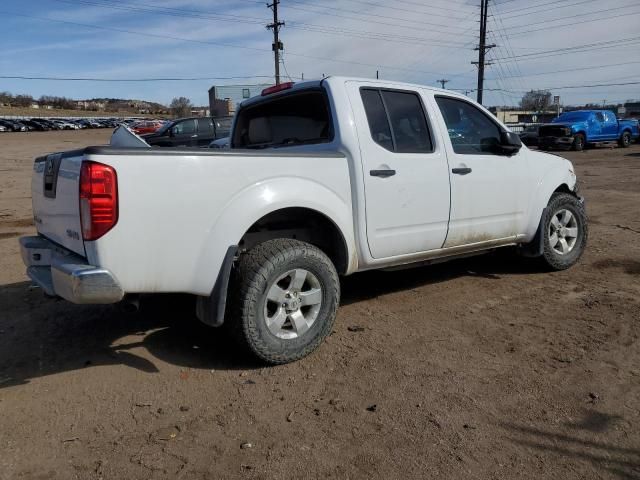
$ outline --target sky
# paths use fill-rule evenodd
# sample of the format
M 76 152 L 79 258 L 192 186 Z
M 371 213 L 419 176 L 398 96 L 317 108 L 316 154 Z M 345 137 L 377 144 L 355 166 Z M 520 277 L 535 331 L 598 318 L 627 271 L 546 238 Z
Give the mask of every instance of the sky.
M 76 99 L 102 97 L 135 98 L 168 104 L 174 96 L 187 96 L 195 105 L 208 105 L 207 90 L 213 85 L 273 82 L 274 59 L 271 49 L 272 33 L 264 26 L 273 19 L 265 2 L 254 0 L 23 0 L 0 2 L 0 16 L 3 28 L 0 32 L 0 90 L 19 94 L 67 96 Z M 294 80 L 320 78 L 324 75 L 344 75 L 388 79 L 437 86 L 439 78 L 449 80 L 445 87 L 465 91 L 474 99 L 478 70 L 470 63 L 477 60 L 479 0 L 280 0 L 280 17 L 285 23 L 280 34 L 285 47 L 281 74 Z M 640 98 L 640 0 L 489 0 L 488 42 L 497 45 L 487 53 L 491 63 L 486 70 L 484 105 L 516 105 L 526 90 L 547 88 L 567 106 L 591 102 L 617 103 Z M 177 78 L 190 80 L 170 81 L 92 81 L 11 79 L 2 77 L 92 78 L 108 80 Z

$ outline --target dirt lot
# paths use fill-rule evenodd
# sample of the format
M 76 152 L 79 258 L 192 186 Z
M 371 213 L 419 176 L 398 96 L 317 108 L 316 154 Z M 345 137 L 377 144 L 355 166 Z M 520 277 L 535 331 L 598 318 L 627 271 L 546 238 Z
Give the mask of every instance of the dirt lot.
M 392 479 L 421 478 L 640 479 L 640 146 L 624 149 L 599 149 L 565 154 L 575 162 L 592 224 L 589 248 L 579 265 L 566 272 L 548 274 L 503 254 L 394 273 L 366 273 L 343 279 L 343 300 L 334 332 L 318 352 L 296 364 L 266 369 L 238 355 L 217 331 L 208 329 L 179 308 L 180 298 L 155 299 L 138 315 L 126 315 L 111 307 L 81 307 L 46 298 L 26 280 L 17 247 L 17 236 L 31 232 L 29 185 L 32 158 L 41 153 L 107 142 L 107 131 L 0 134 L 0 479 L 250 478 L 273 479 L 310 478 Z

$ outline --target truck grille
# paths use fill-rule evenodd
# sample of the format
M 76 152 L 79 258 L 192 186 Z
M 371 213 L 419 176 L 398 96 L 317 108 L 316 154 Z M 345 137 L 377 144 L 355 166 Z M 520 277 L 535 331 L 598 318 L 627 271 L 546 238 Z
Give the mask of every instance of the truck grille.
M 539 137 L 565 137 L 571 135 L 571 129 L 567 127 L 563 126 L 549 125 L 544 125 L 539 128 Z

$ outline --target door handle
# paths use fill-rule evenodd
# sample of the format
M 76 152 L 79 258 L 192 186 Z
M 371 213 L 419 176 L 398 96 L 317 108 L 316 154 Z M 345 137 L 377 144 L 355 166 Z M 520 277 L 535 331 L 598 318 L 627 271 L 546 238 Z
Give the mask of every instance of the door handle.
M 198 136 L 199 135 L 195 134 L 190 137 L 192 138 L 197 138 Z
M 380 169 L 376 170 L 370 170 L 370 174 L 371 176 L 380 177 L 384 178 L 392 176 L 396 174 L 396 170 L 390 169 Z
M 464 175 L 468 174 L 472 172 L 472 169 L 467 167 L 457 167 L 459 168 L 454 168 L 452 169 L 452 173 L 460 175 Z

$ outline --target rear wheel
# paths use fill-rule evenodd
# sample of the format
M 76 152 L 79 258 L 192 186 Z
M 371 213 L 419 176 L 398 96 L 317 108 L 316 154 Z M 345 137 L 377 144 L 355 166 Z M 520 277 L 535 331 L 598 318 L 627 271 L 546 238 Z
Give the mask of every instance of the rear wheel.
M 620 138 L 618 142 L 620 147 L 625 148 L 630 146 L 631 142 L 631 136 L 630 132 L 624 132 Z
M 582 151 L 585 147 L 585 135 L 579 133 L 575 135 L 574 140 L 572 145 L 572 149 L 575 151 Z
M 332 330 L 339 302 L 340 292 L 339 278 L 333 263 L 320 249 L 307 243 L 289 239 L 276 239 L 261 243 L 239 257 L 237 268 L 233 270 L 231 287 L 232 297 L 227 322 L 240 343 L 261 360 L 273 364 L 283 364 L 300 359 L 314 351 Z
M 549 267 L 555 270 L 564 270 L 574 265 L 580 258 L 586 246 L 588 234 L 587 220 L 583 205 L 576 197 L 570 194 L 558 192 L 552 195 L 542 225 L 542 232 L 544 236 L 544 249 L 542 258 Z

